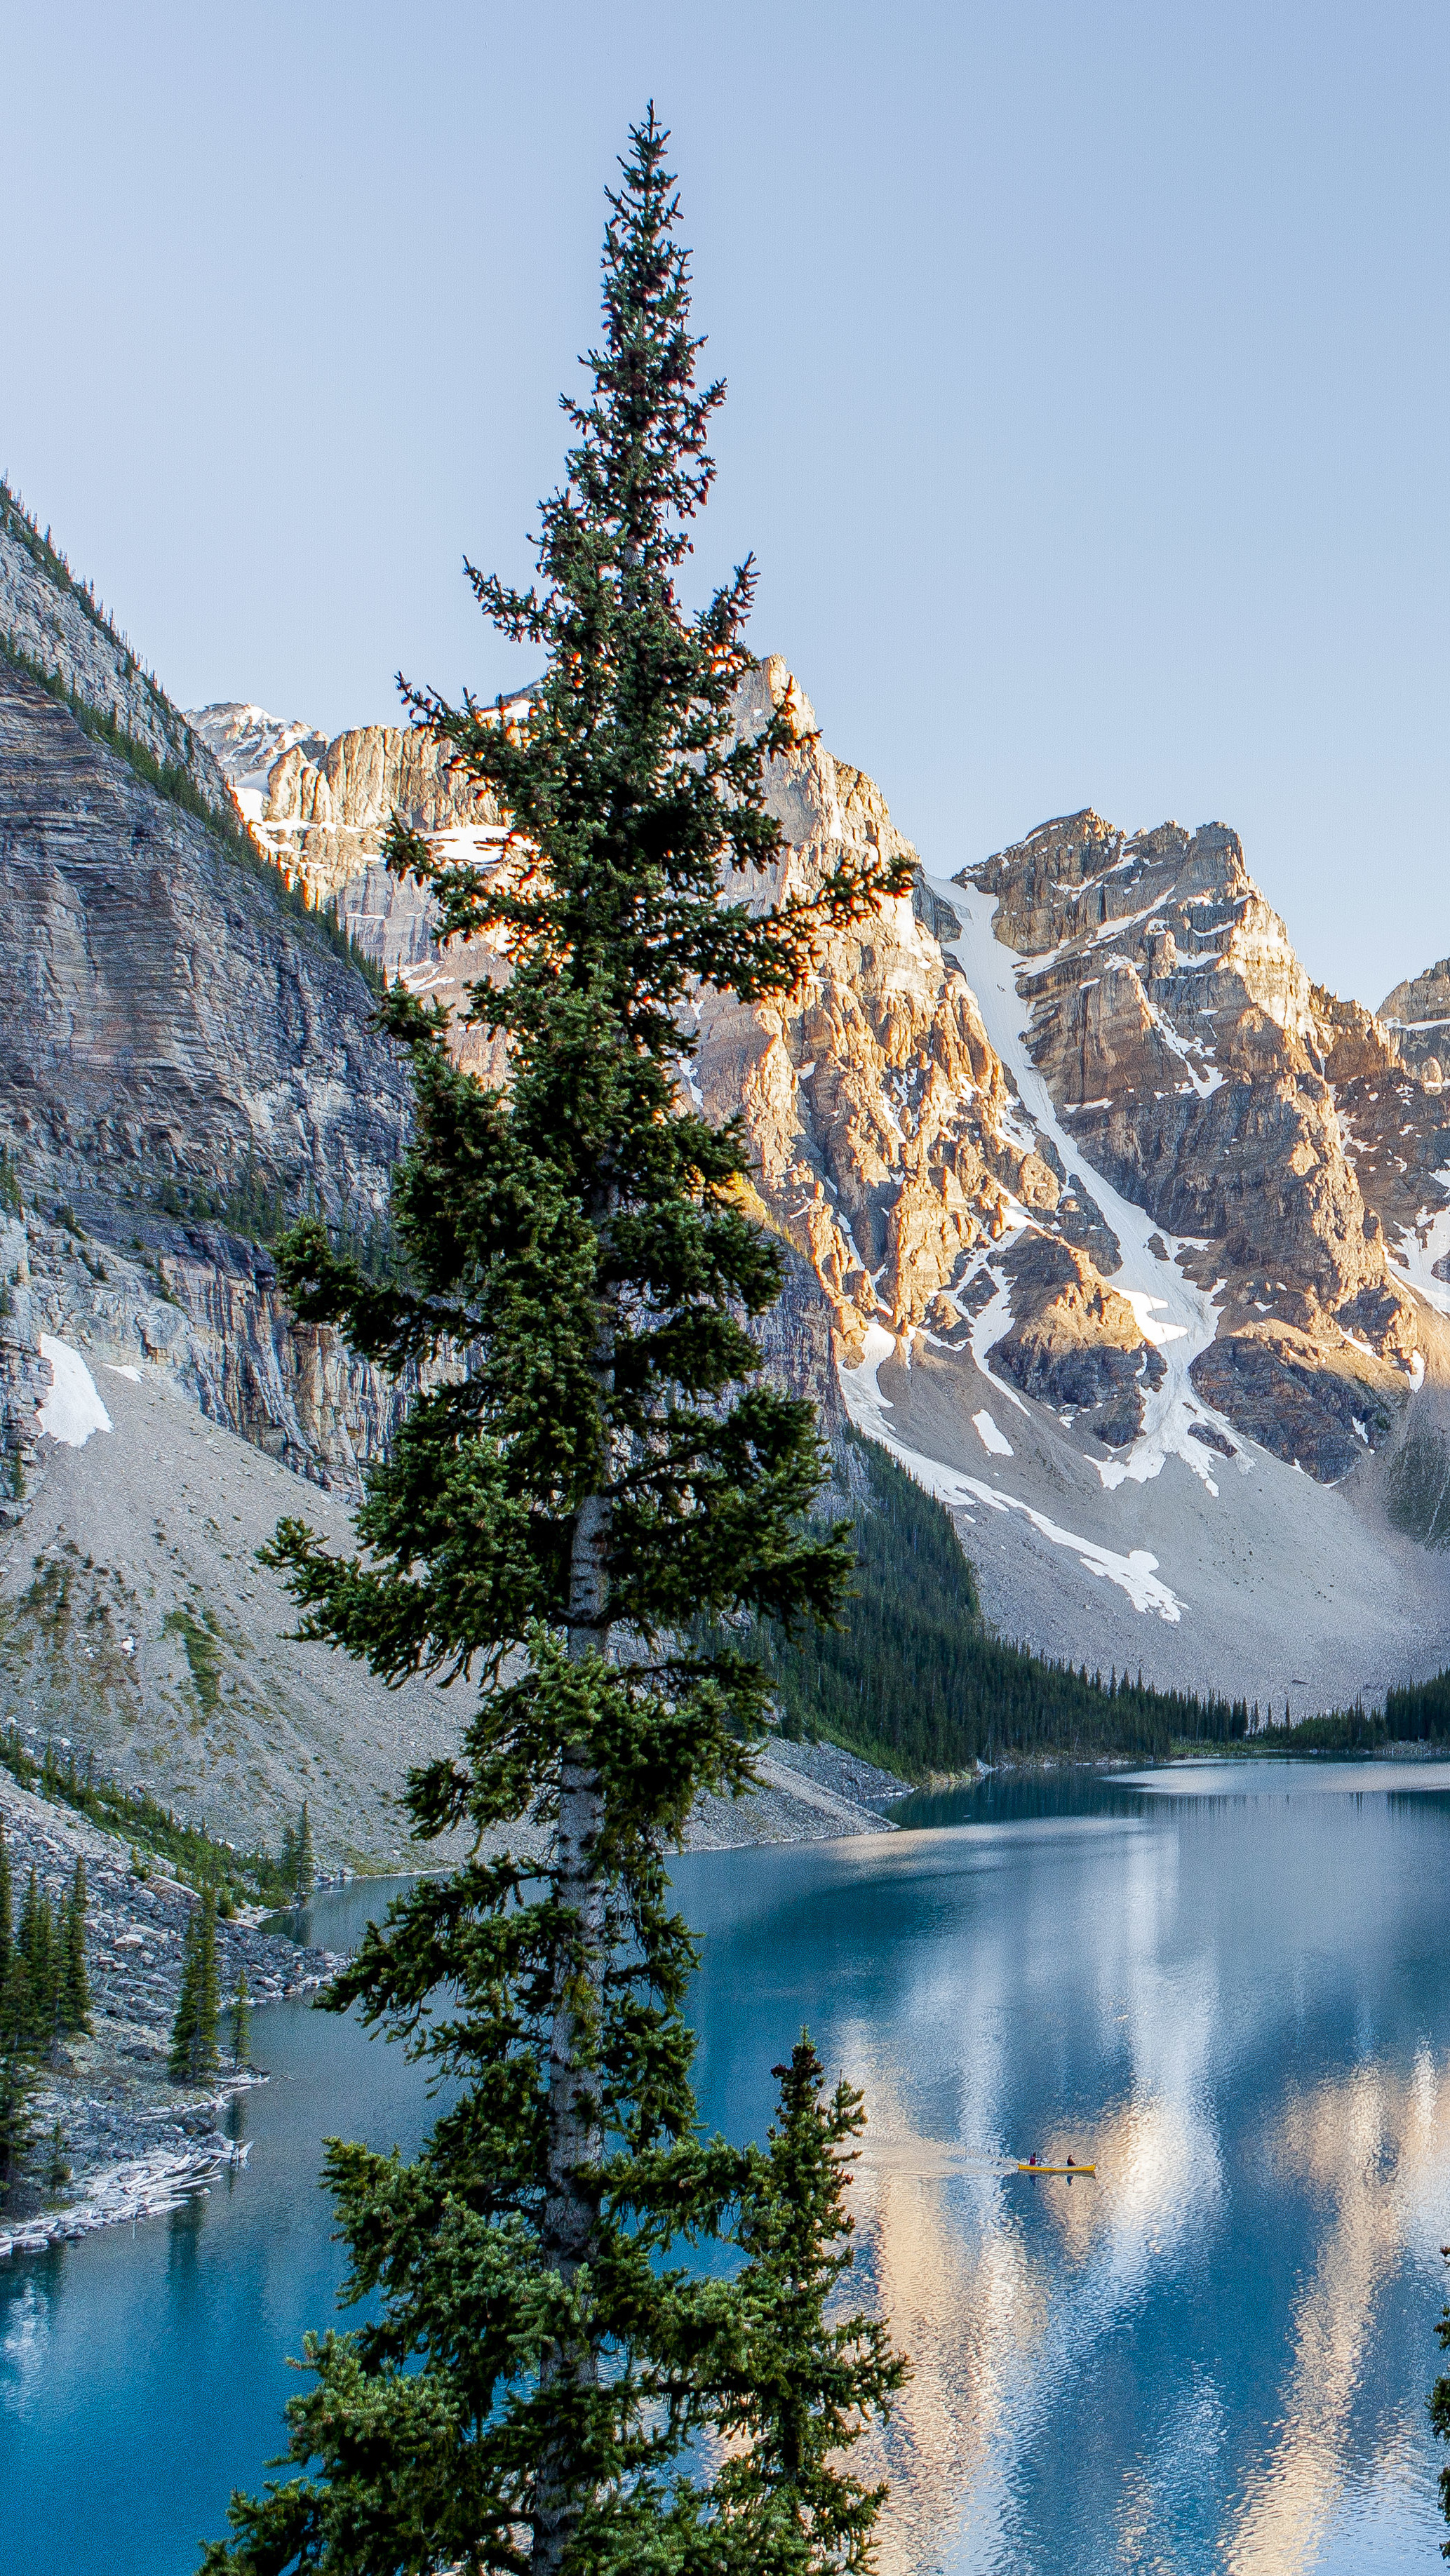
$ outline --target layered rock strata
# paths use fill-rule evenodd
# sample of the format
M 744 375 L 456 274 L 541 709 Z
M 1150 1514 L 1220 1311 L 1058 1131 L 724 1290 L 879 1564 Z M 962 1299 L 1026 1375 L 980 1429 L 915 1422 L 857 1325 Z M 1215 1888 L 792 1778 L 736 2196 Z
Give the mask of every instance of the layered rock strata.
M 182 769 L 207 804 L 220 815 L 232 810 L 231 786 L 212 750 L 173 705 L 96 602 L 90 588 L 73 580 L 64 564 L 5 486 L 0 485 L 0 651 L 7 644 L 96 714 L 110 719 L 163 766 Z
M 874 919 L 826 938 L 806 987 L 788 1000 L 745 1008 L 718 994 L 699 997 L 692 1083 L 701 1105 L 721 1120 L 742 1113 L 754 1156 L 755 1206 L 795 1255 L 781 1307 L 762 1327 L 771 1360 L 833 1415 L 839 1408 L 832 1354 L 854 1364 L 875 1324 L 906 1340 L 925 1327 L 951 1347 L 1001 1282 L 981 1264 L 1027 1223 L 1032 1240 L 1074 1247 L 1056 1294 L 1034 1299 L 1022 1254 L 1022 1335 L 1008 1346 L 1006 1366 L 1026 1371 L 1046 1401 L 1083 1410 L 1111 1447 L 1133 1438 L 1161 1364 L 1132 1307 L 1104 1286 L 1120 1263 L 1117 1243 L 1088 1187 L 1022 1114 L 964 975 L 942 952 L 961 927 L 952 908 L 915 873 L 911 893 L 883 906 Z M 476 800 L 428 739 L 371 728 L 340 736 L 319 761 L 297 745 L 280 749 L 258 800 L 258 828 L 386 969 L 454 1009 L 459 1056 L 487 1079 L 502 1076 L 500 1051 L 463 1022 L 471 984 L 503 969 L 485 941 L 437 951 L 427 897 L 387 875 L 376 857 L 392 810 L 447 847 L 469 845 L 484 861 L 503 839 L 503 818 L 489 800 Z M 793 742 L 771 765 L 767 793 L 787 845 L 779 868 L 745 893 L 759 903 L 817 887 L 847 857 L 913 858 L 873 781 L 825 748 L 808 701 L 782 659 L 770 657 L 742 687 L 736 721 L 754 731 L 777 706 L 789 711 Z M 213 734 L 244 796 L 250 789 L 235 763 L 281 733 L 254 710 L 214 709 L 194 719 Z
M 833 1306 L 848 1359 L 859 1355 L 867 1325 L 879 1315 L 898 1334 L 914 1330 L 972 1252 L 1008 1232 L 1011 1203 L 1055 1211 L 1062 1187 L 1016 1109 L 964 975 L 946 961 L 931 924 L 948 927 L 948 910 L 921 888 L 823 941 L 815 968 L 798 994 L 747 1007 L 717 993 L 701 996 L 694 1078 L 701 1102 L 713 1118 L 742 1114 L 757 1162 L 756 1186 L 775 1226 L 807 1261 Z M 914 859 L 872 781 L 824 748 L 810 707 L 783 663 L 773 657 L 742 694 L 740 724 L 758 728 L 773 705 L 788 709 L 794 746 L 771 763 L 768 800 L 786 835 L 786 850 L 771 880 L 752 890 L 760 902 L 813 891 L 846 858 Z
M 318 935 L 281 909 L 264 870 L 250 872 L 204 827 L 143 784 L 34 682 L 0 664 L 0 856 L 8 897 L 0 922 L 0 1095 L 9 1132 L 32 1172 L 61 1190 L 105 1172 L 109 1188 L 160 1181 L 214 1187 L 249 1170 L 331 1210 L 378 1209 L 408 1121 L 408 1087 L 394 1051 L 368 1028 L 371 998 L 356 972 Z
M 0 1135 L 13 1158 L 11 1181 L 48 1213 L 30 1219 L 51 1284 L 39 1298 L 24 1234 L 5 1250 L 0 1335 L 0 1435 L 24 1471 L 37 1382 L 36 1315 L 82 1301 L 133 1354 L 167 1364 L 210 1413 L 314 1478 L 354 1490 L 360 1462 L 386 1442 L 399 1391 L 343 1354 L 335 1336 L 292 1323 L 267 1255 L 222 1225 L 185 1221 L 188 1208 L 267 1206 L 275 1219 L 312 1204 L 362 1237 L 385 1224 L 389 1177 L 408 1135 L 411 1096 L 397 1052 L 371 1028 L 372 997 L 356 971 L 311 925 L 286 913 L 265 863 L 249 870 L 219 838 L 144 784 L 37 684 L 0 662 L 0 858 L 9 898 L 0 919 Z

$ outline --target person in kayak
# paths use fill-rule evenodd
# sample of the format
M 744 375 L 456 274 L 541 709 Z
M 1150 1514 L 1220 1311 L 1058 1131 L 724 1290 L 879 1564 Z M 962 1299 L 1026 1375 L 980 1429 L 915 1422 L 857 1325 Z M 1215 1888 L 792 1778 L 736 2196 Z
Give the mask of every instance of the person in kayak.
M 1074 2160 L 1070 2152 L 1066 2158 L 1066 2166 L 1071 2169 L 1074 2165 Z

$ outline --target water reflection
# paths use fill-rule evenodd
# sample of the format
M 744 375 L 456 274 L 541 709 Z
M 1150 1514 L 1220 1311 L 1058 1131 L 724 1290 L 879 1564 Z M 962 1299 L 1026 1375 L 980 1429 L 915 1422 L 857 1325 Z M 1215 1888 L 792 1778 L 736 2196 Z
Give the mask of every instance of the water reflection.
M 1377 1782 L 1369 1765 L 1318 1768 L 1301 1787 L 1287 1766 L 1205 1766 L 1202 1784 L 1173 1774 L 1076 1793 L 995 1786 L 958 1827 L 792 1862 L 765 1855 L 704 1888 L 703 2063 L 712 2110 L 759 2097 L 752 2058 L 808 2018 L 826 2057 L 866 2088 L 874 2126 L 856 2186 L 863 2263 L 913 2360 L 915 2376 L 875 2463 L 895 2481 L 881 2556 L 889 2576 L 1099 2576 L 1103 2569 L 1235 2570 L 1235 2576 L 1426 2565 L 1441 2535 L 1422 2397 L 1435 2370 L 1441 2241 L 1450 2231 L 1450 2016 L 1442 1999 L 1450 1824 L 1442 1765 Z M 1002 2175 L 1000 2159 L 1029 2151 L 1097 2156 L 1097 2186 Z M 714 2000 L 753 1990 L 748 2030 Z
M 0 2346 L 0 2389 L 5 2413 L 22 2419 L 31 2414 L 46 2368 L 50 2328 L 50 2278 L 56 2259 L 52 2256 L 28 2274 L 7 2306 Z
M 704 1950 L 694 2009 L 704 2117 L 736 2137 L 761 2134 L 773 2107 L 772 2067 L 807 2022 L 827 2063 L 865 2087 L 873 2122 L 854 2186 L 862 2290 L 886 2308 L 915 2373 L 874 2461 L 894 2482 L 880 2549 L 884 2576 L 1141 2576 L 1396 2576 L 1437 2563 L 1436 2459 L 1424 2418 L 1450 2222 L 1450 1767 L 1203 1765 L 1142 1780 L 997 1782 L 955 1805 L 956 1825 L 809 1849 L 691 1856 L 676 1877 Z M 0 2511 L 8 2576 L 103 2564 L 109 2576 L 191 2576 L 197 2533 L 221 2529 L 228 2489 L 264 2474 L 304 2329 L 325 2322 L 342 2265 L 316 2175 L 327 2131 L 412 2147 L 430 2116 L 421 2072 L 340 2020 L 295 2003 L 257 2014 L 257 2049 L 275 2080 L 235 2105 L 234 2128 L 255 2140 L 246 2172 L 173 2218 L 0 2271 Z M 393 1887 L 357 1886 L 318 1900 L 304 1929 L 338 1947 Z M 1030 2179 L 1003 2167 L 1030 2151 L 1097 2158 L 1097 2180 Z M 69 2474 L 80 2437 L 88 2460 L 83 2495 Z

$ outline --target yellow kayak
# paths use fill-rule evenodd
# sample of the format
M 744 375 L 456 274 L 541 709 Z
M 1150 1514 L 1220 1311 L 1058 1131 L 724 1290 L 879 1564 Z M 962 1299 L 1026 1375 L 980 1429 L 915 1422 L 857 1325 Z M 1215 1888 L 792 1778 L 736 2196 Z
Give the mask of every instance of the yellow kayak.
M 1026 2173 L 1054 2175 L 1096 2175 L 1095 2163 L 1074 2163 L 1070 2165 L 1057 2165 L 1017 2160 L 1017 2170 Z

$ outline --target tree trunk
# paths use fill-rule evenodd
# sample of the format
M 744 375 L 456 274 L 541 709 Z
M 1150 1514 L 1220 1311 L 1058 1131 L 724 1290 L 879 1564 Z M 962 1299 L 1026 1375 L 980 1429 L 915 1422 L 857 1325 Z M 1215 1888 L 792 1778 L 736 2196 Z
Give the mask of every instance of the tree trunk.
M 562 1750 L 555 1881 L 560 1907 L 575 1919 L 577 1949 L 557 1967 L 550 2044 L 546 2190 L 542 2245 L 544 2260 L 568 2283 L 590 2259 L 596 2201 L 589 2175 L 602 2156 L 602 2129 L 593 2056 L 602 1998 L 605 1895 L 593 1861 L 603 1817 L 603 1792 L 586 1747 L 569 1743 Z M 610 1514 L 609 1500 L 597 1493 L 585 1499 L 576 1518 L 571 1558 L 567 1648 L 571 1662 L 605 1651 L 608 1637 L 606 1560 Z M 556 2449 L 540 2461 L 533 2521 L 532 2576 L 558 2576 L 586 2500 L 565 2457 Z M 577 2338 L 544 2355 L 540 2383 L 563 2378 L 579 2388 L 593 2387 L 598 2377 L 597 2353 L 585 2338 Z

